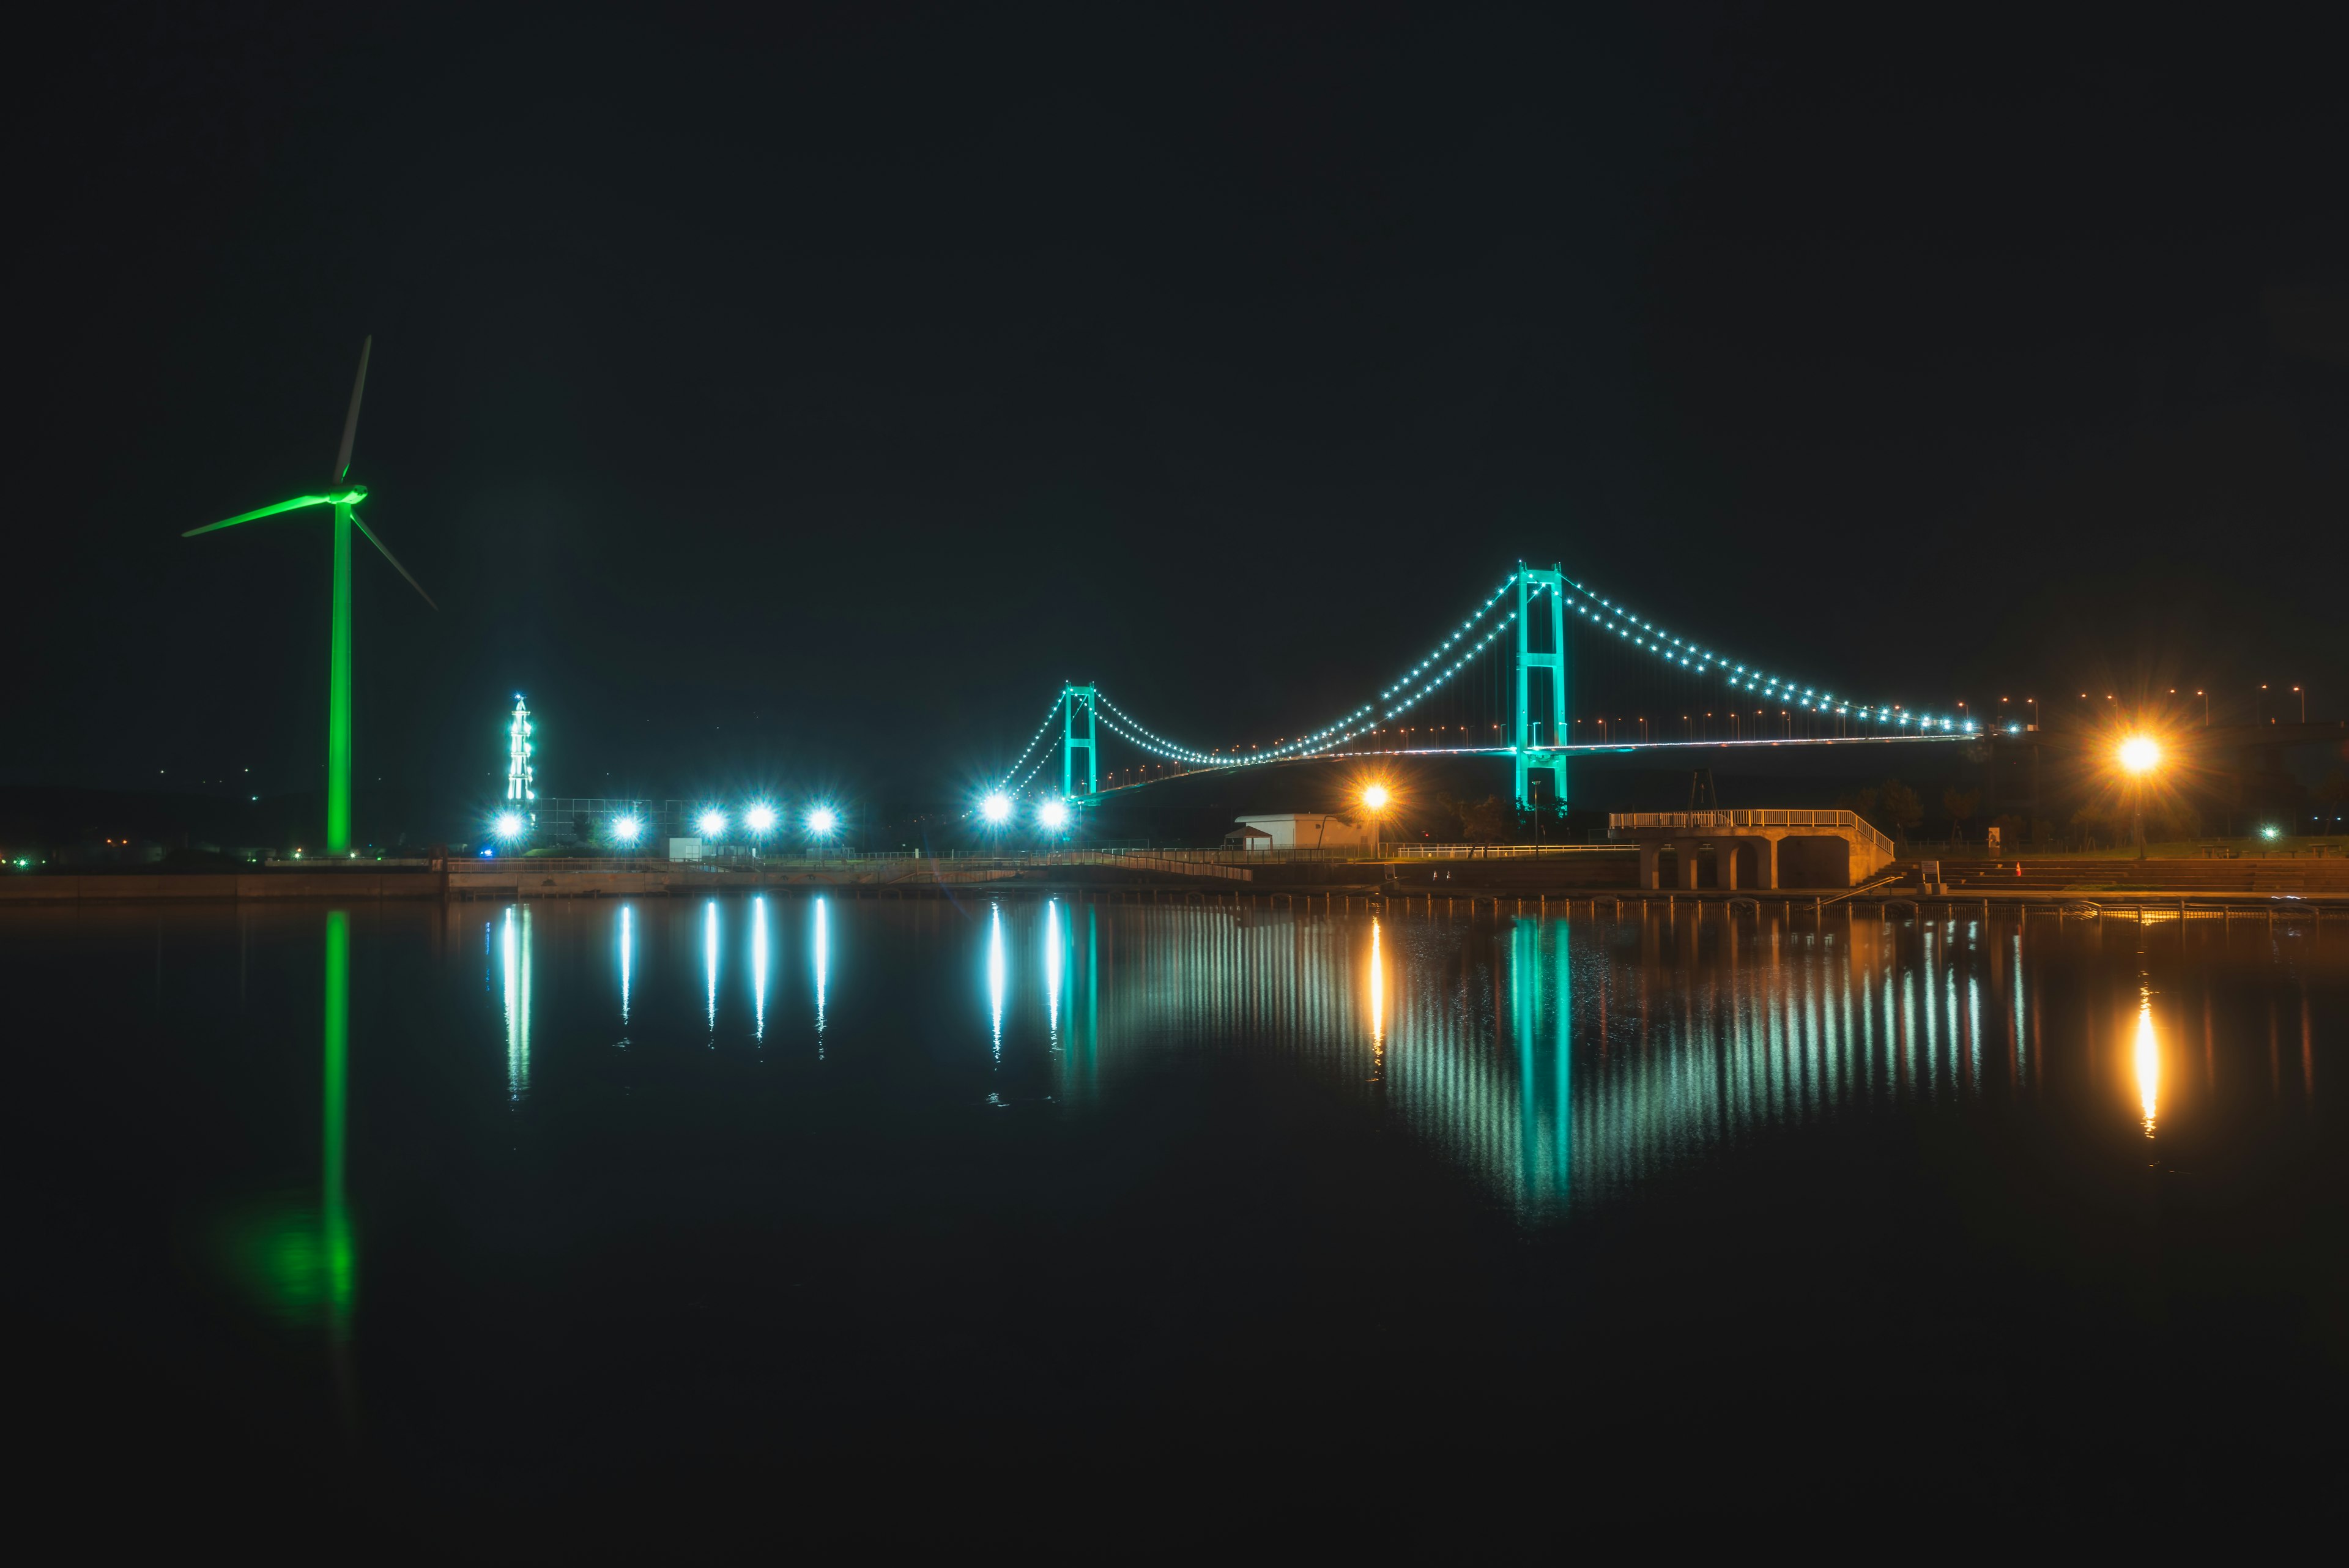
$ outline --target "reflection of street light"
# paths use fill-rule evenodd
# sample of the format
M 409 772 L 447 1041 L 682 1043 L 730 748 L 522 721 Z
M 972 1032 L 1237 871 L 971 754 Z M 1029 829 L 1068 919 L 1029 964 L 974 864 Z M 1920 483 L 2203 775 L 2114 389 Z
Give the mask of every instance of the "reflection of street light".
M 2161 761 L 2161 750 L 2158 742 L 2149 737 L 2140 735 L 2127 738 L 2119 747 L 2118 759 L 2123 769 L 2132 776 L 2133 836 L 2139 860 L 2146 858 L 2146 848 L 2142 826 L 2142 801 L 2147 775 L 2158 766 Z

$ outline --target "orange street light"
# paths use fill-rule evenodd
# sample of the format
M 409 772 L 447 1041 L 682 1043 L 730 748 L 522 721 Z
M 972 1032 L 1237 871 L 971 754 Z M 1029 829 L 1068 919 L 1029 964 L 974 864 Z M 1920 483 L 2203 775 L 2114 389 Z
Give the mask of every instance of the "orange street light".
M 2147 777 L 2162 763 L 2162 752 L 2159 743 L 2150 736 L 2136 735 L 2124 739 L 2118 750 L 2118 763 L 2132 778 L 2133 836 L 2139 860 L 2147 858 L 2142 823 L 2142 804 Z
M 1390 803 L 1391 794 L 1384 784 L 1373 782 L 1363 788 L 1361 800 L 1371 819 L 1371 847 L 1374 858 L 1378 854 L 1380 847 L 1381 816 Z

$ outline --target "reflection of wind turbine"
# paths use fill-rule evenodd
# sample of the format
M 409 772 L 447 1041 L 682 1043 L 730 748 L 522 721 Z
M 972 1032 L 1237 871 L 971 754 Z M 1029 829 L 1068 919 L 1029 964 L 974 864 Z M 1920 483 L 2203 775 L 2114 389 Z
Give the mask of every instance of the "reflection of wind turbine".
M 306 507 L 331 504 L 334 514 L 326 800 L 326 848 L 330 854 L 341 856 L 349 849 L 352 735 L 351 531 L 354 524 L 430 606 L 429 597 L 355 512 L 355 505 L 368 495 L 365 486 L 347 483 L 372 340 L 370 336 L 364 344 L 329 491 L 303 495 L 184 533 L 183 538 Z

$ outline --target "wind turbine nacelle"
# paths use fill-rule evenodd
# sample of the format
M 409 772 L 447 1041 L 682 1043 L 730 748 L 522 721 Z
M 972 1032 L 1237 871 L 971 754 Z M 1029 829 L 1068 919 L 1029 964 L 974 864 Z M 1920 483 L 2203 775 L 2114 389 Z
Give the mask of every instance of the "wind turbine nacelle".
M 329 503 L 336 504 L 355 504 L 367 498 L 368 492 L 365 484 L 352 483 L 344 483 L 330 491 L 326 498 Z

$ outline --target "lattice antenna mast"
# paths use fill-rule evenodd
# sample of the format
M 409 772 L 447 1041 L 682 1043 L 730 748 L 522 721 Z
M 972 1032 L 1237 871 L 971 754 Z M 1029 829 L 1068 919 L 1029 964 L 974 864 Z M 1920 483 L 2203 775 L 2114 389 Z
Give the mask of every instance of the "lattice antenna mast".
M 530 712 L 521 693 L 517 693 L 509 725 L 509 762 L 505 799 L 508 808 L 524 815 L 531 831 L 535 827 L 533 726 Z
M 1085 797 L 1099 794 L 1097 737 L 1096 689 L 1091 685 L 1064 687 L 1063 785 L 1061 793 L 1063 800 L 1079 798 L 1074 790 L 1074 753 L 1081 749 L 1084 752 Z M 1078 733 L 1077 714 L 1081 705 L 1084 715 L 1083 735 Z
M 1562 562 L 1547 570 L 1520 567 L 1516 575 L 1518 607 L 1516 617 L 1517 651 L 1515 688 L 1514 757 L 1516 805 L 1520 812 L 1535 809 L 1530 775 L 1545 771 L 1553 775 L 1552 794 L 1544 808 L 1563 815 L 1568 795 L 1567 755 L 1563 749 L 1572 739 L 1566 732 L 1566 690 L 1568 671 Z M 1531 602 L 1535 593 L 1547 589 L 1550 631 L 1548 651 L 1535 651 L 1531 645 Z M 1539 713 L 1530 699 L 1531 676 L 1537 671 L 1547 671 L 1547 694 Z

